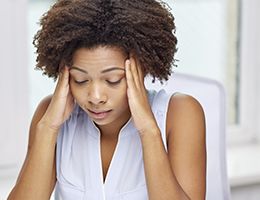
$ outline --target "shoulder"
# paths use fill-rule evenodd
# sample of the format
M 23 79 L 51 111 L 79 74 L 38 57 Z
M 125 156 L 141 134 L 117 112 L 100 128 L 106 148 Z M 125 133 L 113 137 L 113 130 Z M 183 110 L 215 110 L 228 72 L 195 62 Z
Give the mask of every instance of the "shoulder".
M 39 103 L 34 114 L 39 114 L 46 111 L 51 101 L 53 95 L 49 95 L 45 97 L 39 102 Z
M 166 128 L 167 140 L 168 141 L 172 134 L 178 135 L 178 133 L 180 133 L 184 132 L 188 134 L 192 134 L 193 133 L 192 129 L 196 129 L 203 130 L 199 132 L 204 132 L 205 130 L 205 118 L 203 109 L 201 105 L 198 100 L 197 100 L 193 97 L 192 96 L 180 93 L 175 93 L 175 94 L 171 96 L 169 103 L 167 114 Z M 190 129 L 192 130 L 187 130 Z
M 49 96 L 44 97 L 39 103 L 35 111 L 32 119 L 32 123 L 33 123 L 37 122 L 37 124 L 42 117 L 46 111 L 51 101 L 52 97 L 52 95 L 47 95 Z
M 47 95 L 49 96 L 44 97 L 39 103 L 36 109 L 32 118 L 30 127 L 29 136 L 29 144 L 28 148 L 30 148 L 31 145 L 33 140 L 36 128 L 36 127 L 38 123 L 41 119 L 42 117 L 45 113 L 51 101 L 52 97 L 52 95 Z
M 168 134 L 167 141 L 167 148 L 168 156 L 173 170 L 178 181 L 182 187 L 192 199 L 205 199 L 206 177 L 206 132 L 204 112 L 202 106 L 196 99 L 191 96 L 183 94 L 177 93 L 172 96 L 169 103 L 167 117 L 167 127 L 166 129 Z

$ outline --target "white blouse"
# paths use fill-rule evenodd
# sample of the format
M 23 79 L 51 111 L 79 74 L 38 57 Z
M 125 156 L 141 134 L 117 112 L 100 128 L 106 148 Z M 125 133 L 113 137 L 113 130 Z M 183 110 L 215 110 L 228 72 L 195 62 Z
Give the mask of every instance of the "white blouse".
M 101 157 L 100 146 L 100 134 L 99 130 L 85 112 L 77 105 L 69 118 L 63 125 L 58 136 L 56 152 L 56 164 L 57 180 L 55 188 L 55 199 L 58 200 L 148 200 L 148 196 L 145 178 L 142 150 L 142 146 L 139 134 L 134 126 L 131 118 L 122 128 L 119 134 L 118 140 L 106 177 L 104 184 L 103 177 Z M 167 150 L 165 129 L 166 125 L 166 116 L 170 97 L 163 89 L 158 92 L 154 91 L 148 91 L 148 95 L 151 107 L 161 132 L 164 145 Z

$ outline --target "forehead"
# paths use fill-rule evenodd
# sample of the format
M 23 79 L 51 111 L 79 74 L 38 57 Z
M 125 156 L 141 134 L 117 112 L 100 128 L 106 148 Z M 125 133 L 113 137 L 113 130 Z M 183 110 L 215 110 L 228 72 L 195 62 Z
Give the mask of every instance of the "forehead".
M 125 52 L 123 52 L 120 48 L 112 47 L 98 47 L 96 48 L 91 49 L 85 48 L 81 48 L 75 51 L 72 62 L 71 72 L 74 73 L 83 73 L 88 74 L 97 73 L 112 72 L 122 73 L 122 72 L 124 68 L 125 61 L 127 57 Z M 110 70 L 113 69 L 115 70 Z
M 107 63 L 105 62 L 112 63 L 116 63 L 121 62 L 125 60 L 127 56 L 126 55 L 120 48 L 114 47 L 101 47 L 101 46 L 94 48 L 90 49 L 84 48 L 77 49 L 73 55 L 73 60 L 72 58 L 73 64 L 82 62 L 83 63 L 90 64 Z

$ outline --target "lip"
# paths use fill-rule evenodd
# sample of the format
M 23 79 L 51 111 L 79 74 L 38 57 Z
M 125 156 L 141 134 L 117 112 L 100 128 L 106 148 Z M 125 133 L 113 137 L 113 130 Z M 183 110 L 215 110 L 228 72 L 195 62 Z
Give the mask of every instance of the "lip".
M 107 115 L 113 110 L 100 111 L 94 110 L 96 111 L 90 110 L 88 109 L 89 112 L 93 118 L 98 119 L 102 119 L 106 117 L 107 117 Z

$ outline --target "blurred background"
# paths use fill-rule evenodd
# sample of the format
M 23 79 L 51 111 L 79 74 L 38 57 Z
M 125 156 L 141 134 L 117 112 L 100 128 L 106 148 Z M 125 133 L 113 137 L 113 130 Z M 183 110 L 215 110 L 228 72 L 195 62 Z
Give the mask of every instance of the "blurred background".
M 237 200 L 260 200 L 260 194 L 260 60 L 260 23 L 259 0 L 166 0 L 174 16 L 177 29 L 176 34 L 178 38 L 178 51 L 176 56 L 178 67 L 174 71 L 217 80 L 224 86 L 226 94 L 226 103 L 227 125 L 226 129 L 227 145 L 227 167 L 232 199 Z M 1 66 L 0 85 L 1 93 L 0 104 L 1 108 L 0 117 L 0 199 L 5 199 L 15 182 L 26 153 L 30 120 L 37 105 L 42 98 L 53 92 L 55 84 L 52 79 L 42 76 L 41 72 L 34 69 L 36 56 L 32 43 L 33 37 L 39 28 L 39 19 L 55 1 L 49 0 L 1 0 L 0 7 L 0 54 Z

